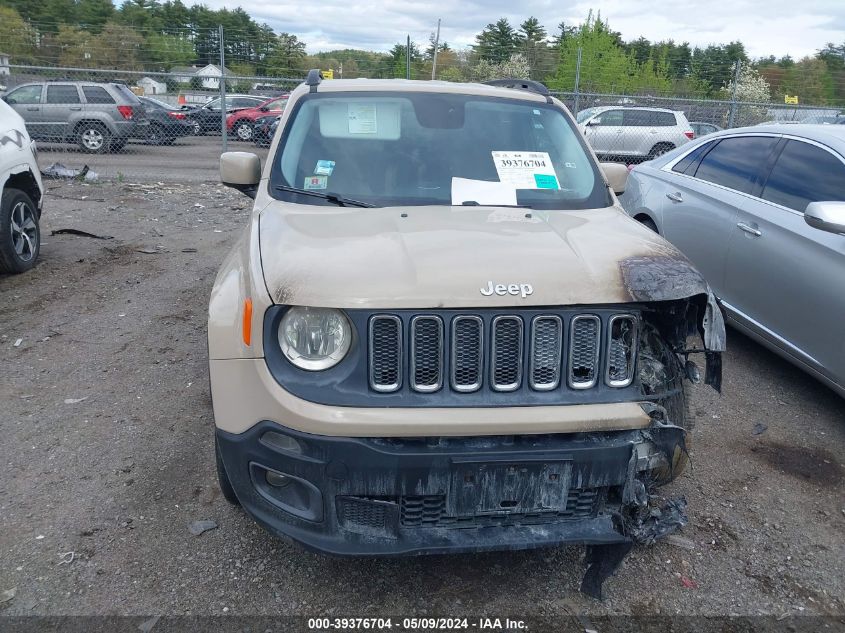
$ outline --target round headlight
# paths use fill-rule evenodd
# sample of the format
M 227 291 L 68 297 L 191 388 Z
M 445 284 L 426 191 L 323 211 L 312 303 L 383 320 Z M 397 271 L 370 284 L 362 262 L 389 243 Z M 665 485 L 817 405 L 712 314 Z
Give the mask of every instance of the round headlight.
M 278 335 L 281 350 L 290 362 L 302 369 L 313 371 L 324 370 L 334 366 L 344 358 L 350 347 L 352 332 L 347 318 L 340 310 L 325 308 L 292 307 L 284 315 L 280 323 Z

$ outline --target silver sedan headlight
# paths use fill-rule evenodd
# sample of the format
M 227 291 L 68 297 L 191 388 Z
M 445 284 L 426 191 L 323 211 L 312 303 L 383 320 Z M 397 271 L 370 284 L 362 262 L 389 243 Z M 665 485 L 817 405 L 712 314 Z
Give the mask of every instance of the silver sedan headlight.
M 311 371 L 325 370 L 338 364 L 345 356 L 350 348 L 352 329 L 346 316 L 340 310 L 327 308 L 292 307 L 284 315 L 279 326 L 278 338 L 282 352 L 291 363 L 300 368 Z

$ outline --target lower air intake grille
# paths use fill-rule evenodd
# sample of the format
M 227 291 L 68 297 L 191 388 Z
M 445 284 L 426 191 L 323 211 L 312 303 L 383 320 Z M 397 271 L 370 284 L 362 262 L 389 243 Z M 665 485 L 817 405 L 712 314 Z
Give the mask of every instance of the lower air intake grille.
M 588 489 L 571 489 L 568 493 L 565 508 L 539 510 L 528 512 L 497 512 L 454 517 L 445 515 L 446 498 L 442 495 L 420 496 L 401 497 L 400 525 L 405 528 L 437 527 L 442 528 L 466 528 L 520 524 L 526 525 L 558 522 L 571 519 L 581 519 L 593 517 L 597 512 L 603 488 L 590 488 Z

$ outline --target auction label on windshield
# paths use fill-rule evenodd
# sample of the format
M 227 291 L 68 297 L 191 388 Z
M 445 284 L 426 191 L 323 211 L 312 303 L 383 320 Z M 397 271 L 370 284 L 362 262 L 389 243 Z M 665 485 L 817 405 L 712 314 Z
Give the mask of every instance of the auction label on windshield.
M 376 108 L 375 104 L 348 103 L 348 130 L 350 134 L 377 134 L 377 121 Z
M 544 152 L 527 152 L 493 151 L 492 155 L 499 178 L 502 183 L 507 183 L 518 189 L 560 189 L 553 165 L 548 153 Z

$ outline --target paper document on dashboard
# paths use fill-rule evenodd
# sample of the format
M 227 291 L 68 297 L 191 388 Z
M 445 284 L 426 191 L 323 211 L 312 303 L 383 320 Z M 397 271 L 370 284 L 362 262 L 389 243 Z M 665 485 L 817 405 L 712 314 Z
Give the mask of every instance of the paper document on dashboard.
M 474 202 L 480 205 L 517 205 L 516 190 L 512 184 L 507 183 L 468 179 L 453 177 L 451 188 L 452 205 L 461 205 L 465 202 Z

